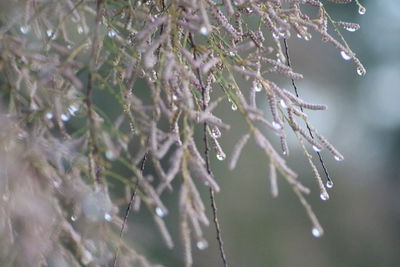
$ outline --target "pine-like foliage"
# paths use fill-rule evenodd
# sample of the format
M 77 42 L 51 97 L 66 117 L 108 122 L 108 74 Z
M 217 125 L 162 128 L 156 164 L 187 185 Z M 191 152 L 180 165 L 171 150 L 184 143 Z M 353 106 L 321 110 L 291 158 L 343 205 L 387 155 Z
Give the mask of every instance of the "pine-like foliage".
M 323 201 L 329 198 L 326 188 L 332 187 L 332 181 L 323 182 L 310 151 L 315 151 L 323 164 L 320 151 L 326 149 L 339 162 L 344 157 L 308 122 L 306 110 L 325 110 L 325 105 L 310 103 L 299 97 L 297 90 L 285 89 L 271 79 L 276 74 L 285 76 L 293 82 L 304 77 L 291 67 L 288 46 L 291 37 L 309 40 L 313 36 L 334 45 L 345 60 L 354 60 L 358 75 L 365 75 L 365 69 L 340 34 L 341 27 L 351 32 L 359 29 L 358 24 L 334 20 L 319 0 L 235 0 L 150 0 L 146 1 L 86 0 L 22 0 L 18 1 L 2 1 L 0 5 L 0 92 L 2 97 L 0 120 L 0 237 L 1 241 L 0 260 L 2 266 L 36 266 L 40 265 L 57 266 L 149 266 L 153 264 L 124 242 L 123 235 L 130 210 L 149 209 L 167 247 L 172 248 L 179 238 L 171 236 L 162 218 L 169 213 L 162 199 L 167 192 L 179 194 L 180 227 L 185 266 L 193 265 L 191 247 L 193 242 L 199 250 L 208 247 L 201 228 L 210 224 L 198 186 L 209 187 L 221 257 L 227 266 L 220 226 L 217 219 L 214 192 L 222 191 L 209 166 L 209 156 L 216 155 L 218 160 L 228 159 L 230 170 L 235 167 L 246 144 L 252 139 L 264 153 L 269 164 L 272 194 L 278 196 L 277 180 L 282 178 L 289 183 L 305 208 L 313 224 L 312 234 L 318 238 L 324 232 L 304 196 L 311 191 L 304 186 L 284 159 L 289 153 L 286 137 L 289 130 L 294 132 L 314 172 Z M 235 125 L 229 125 L 213 111 L 228 102 L 239 120 L 245 121 L 248 131 L 237 143 L 228 156 L 219 142 L 225 131 L 235 131 Z M 262 129 L 266 126 L 280 138 L 281 148 L 274 147 Z M 262 110 L 256 105 L 264 101 L 270 110 Z M 142 171 L 149 165 L 155 172 L 146 174 Z M 112 190 L 123 185 L 125 193 Z M 332 1 L 338 4 L 346 4 L 353 1 Z M 366 10 L 356 1 L 362 15 Z M 202 140 L 195 140 L 195 134 L 203 135 Z

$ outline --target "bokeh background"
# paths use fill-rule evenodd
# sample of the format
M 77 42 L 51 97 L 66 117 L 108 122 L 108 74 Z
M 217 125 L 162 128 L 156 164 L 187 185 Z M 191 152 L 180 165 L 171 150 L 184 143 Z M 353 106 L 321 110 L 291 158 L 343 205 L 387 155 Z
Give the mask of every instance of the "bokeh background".
M 345 155 L 345 161 L 337 162 L 327 153 L 322 153 L 334 182 L 334 187 L 329 191 L 331 198 L 326 202 L 320 201 L 317 185 L 307 162 L 295 141 L 290 144 L 289 165 L 298 172 L 303 183 L 311 187 L 312 192 L 308 199 L 326 231 L 323 237 L 315 239 L 311 234 L 311 225 L 301 204 L 283 179 L 279 180 L 280 196 L 275 199 L 271 198 L 268 176 L 268 163 L 262 152 L 251 141 L 244 151 L 235 171 L 227 171 L 228 161 L 219 161 L 212 155 L 212 169 L 223 190 L 216 195 L 220 223 L 222 228 L 227 257 L 231 266 L 400 266 L 400 152 L 400 26 L 399 5 L 396 0 L 380 1 L 361 1 L 368 11 L 361 16 L 356 5 L 326 5 L 334 19 L 361 23 L 361 29 L 353 33 L 343 31 L 344 36 L 353 50 L 367 68 L 367 74 L 361 77 L 357 75 L 355 65 L 350 61 L 344 61 L 332 45 L 322 43 L 317 35 L 308 42 L 293 37 L 289 41 L 292 63 L 295 70 L 304 74 L 305 78 L 297 83 L 300 94 L 305 100 L 316 103 L 326 103 L 329 107 L 328 111 L 310 113 L 310 122 L 335 145 Z M 130 229 L 125 238 L 133 240 L 135 247 L 153 261 L 168 266 L 183 266 L 179 244 L 171 251 L 164 247 L 150 215 L 144 212 L 130 216 Z M 221 141 L 228 158 L 234 144 L 246 130 L 227 103 L 217 111 L 236 130 L 223 133 Z M 211 224 L 206 231 L 210 246 L 204 251 L 195 250 L 195 266 L 221 266 L 214 228 Z M 171 212 L 166 219 L 176 241 L 179 241 L 177 199 L 172 195 L 166 200 Z M 282 87 L 292 90 L 289 80 L 278 80 Z M 208 192 L 203 191 L 204 203 L 209 203 Z M 277 139 L 275 135 L 270 135 L 271 141 Z

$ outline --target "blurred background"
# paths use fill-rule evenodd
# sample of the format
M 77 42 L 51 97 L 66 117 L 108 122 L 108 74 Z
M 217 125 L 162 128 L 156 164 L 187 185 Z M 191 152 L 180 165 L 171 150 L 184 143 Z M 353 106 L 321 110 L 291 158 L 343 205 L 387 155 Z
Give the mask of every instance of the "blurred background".
M 320 200 L 317 185 L 305 157 L 295 141 L 290 144 L 289 166 L 298 172 L 302 182 L 313 189 L 308 198 L 325 231 L 324 237 L 314 238 L 311 234 L 311 225 L 305 211 L 285 181 L 279 180 L 279 198 L 271 198 L 268 176 L 268 161 L 252 140 L 242 154 L 237 167 L 234 171 L 228 171 L 228 160 L 220 162 L 212 155 L 212 169 L 222 189 L 216 196 L 220 223 L 222 228 L 226 252 L 230 266 L 400 266 L 400 200 L 399 195 L 400 179 L 400 17 L 398 13 L 399 3 L 394 0 L 381 1 L 362 1 L 368 12 L 360 16 L 357 5 L 326 5 L 333 19 L 360 23 L 361 29 L 353 33 L 342 31 L 350 46 L 366 67 L 368 73 L 362 77 L 357 75 L 355 65 L 350 61 L 343 60 L 338 51 L 331 45 L 322 43 L 317 35 L 308 42 L 293 37 L 289 41 L 292 63 L 295 71 L 302 73 L 305 78 L 297 83 L 301 97 L 310 102 L 327 104 L 330 108 L 326 111 L 309 112 L 310 122 L 338 148 L 346 158 L 343 162 L 337 162 L 326 152 L 322 153 L 335 186 L 329 191 L 331 200 L 324 202 Z M 152 261 L 161 263 L 166 266 L 183 266 L 180 245 L 170 252 L 159 240 L 159 234 L 150 217 L 143 212 L 142 216 L 132 215 L 130 219 L 130 229 L 125 237 L 134 241 L 135 247 L 149 257 Z M 224 132 L 221 141 L 228 158 L 233 146 L 245 131 L 244 125 L 238 122 L 235 112 L 226 103 L 218 111 L 235 130 Z M 221 266 L 214 227 L 206 229 L 210 247 L 201 251 L 195 249 L 194 261 L 196 266 Z M 167 201 L 171 211 L 166 220 L 177 242 L 179 237 L 177 222 L 177 199 L 172 195 Z M 280 80 L 278 84 L 287 89 L 292 90 L 289 80 Z M 203 191 L 204 202 L 209 204 L 208 191 Z M 277 141 L 273 134 L 269 139 Z

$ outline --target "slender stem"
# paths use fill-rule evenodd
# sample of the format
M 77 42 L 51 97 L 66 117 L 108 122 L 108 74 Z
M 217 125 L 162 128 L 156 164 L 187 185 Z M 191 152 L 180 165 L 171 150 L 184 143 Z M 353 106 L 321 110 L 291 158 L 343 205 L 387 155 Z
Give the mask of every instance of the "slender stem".
M 89 136 L 88 147 L 89 145 L 88 161 L 89 173 L 96 183 L 97 184 L 101 184 L 101 172 L 100 174 L 101 167 L 99 161 L 99 150 L 97 146 L 96 140 L 95 127 L 95 122 L 93 112 L 93 105 L 92 101 L 93 89 L 93 77 L 92 72 L 96 63 L 96 56 L 98 48 L 98 28 L 101 21 L 101 9 L 103 1 L 102 0 L 98 0 L 96 8 L 96 16 L 95 29 L 93 34 L 91 52 L 91 56 L 89 64 L 88 77 L 86 95 L 87 114 L 88 118 L 89 126 Z
M 126 226 L 130 211 L 135 201 L 138 187 L 139 179 L 140 178 L 137 178 L 135 183 L 134 186 L 133 192 L 132 192 L 129 203 L 125 211 L 125 213 L 124 217 L 119 236 L 120 241 L 122 237 L 122 235 Z M 145 163 L 147 158 L 147 154 L 146 152 L 141 162 L 140 169 L 140 171 L 143 175 L 143 169 L 144 171 Z M 120 248 L 118 244 L 118 246 L 114 257 L 113 266 L 114 267 L 116 266 L 117 260 L 119 254 L 119 250 Z
M 228 263 L 224 249 L 224 243 L 222 237 L 222 233 L 218 218 L 217 211 L 217 207 L 214 195 L 214 192 L 212 188 L 209 188 L 209 191 L 212 211 L 213 215 L 213 219 L 216 231 L 218 244 L 219 245 L 220 255 L 224 266 L 227 267 Z M 203 130 L 204 152 L 207 172 L 211 175 L 213 175 L 210 167 L 209 152 L 208 138 L 207 131 L 208 125 L 207 127 L 207 122 L 204 122 L 203 126 Z M 207 109 L 207 104 L 205 100 L 205 88 L 201 78 L 200 71 L 198 67 L 196 70 L 202 92 L 202 105 L 203 111 Z M 191 33 L 189 33 L 189 37 L 193 50 L 193 56 L 196 61 L 196 46 L 194 42 L 193 37 Z
M 322 167 L 327 181 L 331 183 L 332 181 L 332 179 L 331 179 L 326 166 L 325 165 L 324 161 L 320 152 L 318 151 L 316 151 L 317 154 L 321 165 Z M 286 57 L 288 66 L 291 67 L 291 63 L 290 59 L 289 52 L 288 44 L 286 39 L 283 39 L 284 43 Z M 295 82 L 294 79 L 291 79 L 292 85 L 294 89 L 296 96 L 299 97 L 298 90 Z M 314 138 L 312 131 L 308 123 L 306 121 L 306 126 L 310 135 L 313 140 Z M 303 108 L 304 107 L 300 106 L 301 111 L 303 112 Z

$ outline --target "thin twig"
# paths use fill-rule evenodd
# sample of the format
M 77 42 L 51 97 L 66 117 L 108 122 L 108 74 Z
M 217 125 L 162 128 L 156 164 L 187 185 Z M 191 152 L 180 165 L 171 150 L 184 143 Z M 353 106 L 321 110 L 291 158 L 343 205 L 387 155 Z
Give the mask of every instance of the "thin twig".
M 326 166 L 325 165 L 324 161 L 320 152 L 319 151 L 315 151 L 317 154 L 325 175 L 327 182 L 332 183 L 332 181 L 329 174 Z M 288 67 L 291 67 L 291 63 L 290 59 L 288 46 L 287 41 L 286 39 L 283 39 L 284 43 L 285 51 L 287 62 Z M 294 79 L 291 79 L 292 85 L 294 89 L 296 96 L 299 97 L 298 90 L 296 85 Z M 310 135 L 313 140 L 314 138 L 311 129 L 307 122 L 306 121 L 306 126 Z M 301 111 L 303 112 L 303 108 L 304 107 L 300 106 Z
M 216 231 L 218 244 L 219 244 L 220 255 L 224 266 L 227 267 L 228 265 L 223 243 L 222 234 L 221 228 L 218 220 L 217 211 L 217 207 L 214 195 L 214 192 L 212 188 L 209 188 L 209 191 L 214 223 Z M 203 138 L 205 150 L 204 151 L 206 166 L 207 172 L 212 176 L 212 172 L 210 167 L 209 152 L 208 140 L 207 131 L 207 122 L 204 122 L 203 133 Z M 196 70 L 199 81 L 202 91 L 202 106 L 203 110 L 207 110 L 207 103 L 205 100 L 205 95 L 206 91 L 202 81 L 200 71 L 198 67 Z M 189 33 L 189 37 L 193 50 L 193 55 L 195 61 L 196 59 L 196 47 L 191 33 Z
M 102 0 L 97 0 L 96 15 L 95 29 L 93 35 L 91 51 L 91 56 L 89 64 L 88 77 L 86 95 L 87 114 L 89 123 L 89 142 L 88 140 L 89 151 L 88 160 L 89 174 L 94 180 L 97 184 L 101 184 L 101 177 L 99 160 L 98 149 L 96 141 L 95 126 L 95 122 L 93 114 L 93 105 L 92 101 L 93 89 L 93 79 L 92 72 L 94 68 L 98 46 L 98 35 L 99 31 L 98 28 L 101 21 L 101 12 Z
M 139 178 L 137 178 L 135 184 L 134 183 L 134 188 L 130 198 L 130 201 L 125 211 L 124 219 L 122 224 L 119 236 L 119 241 L 121 240 L 122 236 L 123 233 L 126 226 L 130 211 L 133 205 L 136 198 L 137 189 L 138 189 Z M 143 174 L 144 169 L 146 160 L 147 158 L 147 153 L 145 153 L 141 162 L 140 169 L 141 174 Z M 116 266 L 117 260 L 119 253 L 119 244 L 118 246 L 114 257 L 113 266 L 114 267 Z

